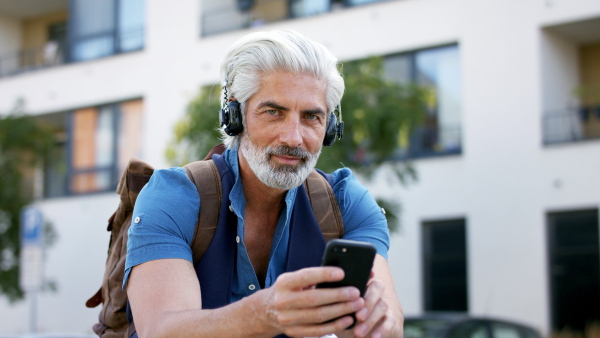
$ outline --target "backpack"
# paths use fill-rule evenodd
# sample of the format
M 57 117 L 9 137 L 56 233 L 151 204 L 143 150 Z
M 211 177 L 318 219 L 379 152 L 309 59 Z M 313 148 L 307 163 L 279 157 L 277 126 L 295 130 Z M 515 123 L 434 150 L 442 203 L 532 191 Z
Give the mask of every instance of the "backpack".
M 109 219 L 107 231 L 111 232 L 104 277 L 100 289 L 85 304 L 90 309 L 102 304 L 99 320 L 93 327 L 94 332 L 102 338 L 129 337 L 135 330 L 134 325 L 129 325 L 126 313 L 127 305 L 127 294 L 122 288 L 127 247 L 128 230 L 132 220 L 133 210 L 138 194 L 149 180 L 154 171 L 152 166 L 133 157 L 128 164 L 122 175 L 116 190 L 121 198 L 118 208 Z M 203 161 L 197 161 L 184 166 L 189 178 L 196 186 L 202 202 L 194 236 L 191 247 L 195 266 L 209 247 L 217 227 L 222 195 L 220 174 L 216 165 L 210 158 L 215 153 L 222 153 L 224 149 L 222 145 L 217 145 Z M 314 169 L 304 183 L 314 214 L 326 241 L 343 236 L 344 231 L 340 209 L 328 178 Z

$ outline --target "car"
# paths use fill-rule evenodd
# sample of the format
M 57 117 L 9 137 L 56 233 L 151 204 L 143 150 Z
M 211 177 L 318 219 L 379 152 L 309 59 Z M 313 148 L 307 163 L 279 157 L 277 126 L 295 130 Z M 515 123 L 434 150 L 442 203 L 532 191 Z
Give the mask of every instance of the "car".
M 541 334 L 536 329 L 524 324 L 511 321 L 481 316 L 474 316 L 464 313 L 427 313 L 417 316 L 406 316 L 404 324 L 404 338 L 541 338 Z

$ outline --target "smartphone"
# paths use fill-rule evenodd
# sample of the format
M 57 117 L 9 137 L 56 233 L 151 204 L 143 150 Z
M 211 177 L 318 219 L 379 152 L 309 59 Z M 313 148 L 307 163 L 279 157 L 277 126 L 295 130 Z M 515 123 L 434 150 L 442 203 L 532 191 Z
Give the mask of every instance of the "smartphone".
M 345 273 L 344 279 L 337 282 L 322 283 L 315 286 L 318 288 L 330 288 L 346 286 L 355 286 L 360 292 L 360 296 L 364 297 L 365 292 L 372 268 L 376 252 L 376 248 L 371 243 L 339 239 L 335 239 L 328 242 L 326 246 L 322 261 L 322 266 L 336 266 L 342 268 Z M 356 321 L 354 313 L 352 315 L 354 322 L 348 329 L 353 328 Z

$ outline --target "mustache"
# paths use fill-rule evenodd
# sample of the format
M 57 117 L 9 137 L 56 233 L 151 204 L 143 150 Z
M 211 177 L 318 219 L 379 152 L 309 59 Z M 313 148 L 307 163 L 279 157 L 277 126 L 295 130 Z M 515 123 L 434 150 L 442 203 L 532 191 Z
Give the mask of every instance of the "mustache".
M 270 146 L 265 149 L 265 152 L 269 155 L 278 155 L 291 156 L 300 158 L 305 159 L 309 158 L 312 154 L 307 150 L 300 147 L 280 146 L 274 147 Z

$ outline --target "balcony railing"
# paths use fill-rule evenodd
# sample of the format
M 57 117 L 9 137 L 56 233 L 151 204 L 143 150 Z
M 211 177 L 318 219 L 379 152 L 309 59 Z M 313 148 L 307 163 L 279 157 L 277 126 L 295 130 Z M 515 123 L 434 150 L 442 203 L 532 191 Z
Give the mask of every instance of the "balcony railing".
M 370 3 L 386 1 L 387 0 L 266 0 L 235 0 L 231 1 L 215 0 L 203 0 L 202 25 L 202 35 L 207 36 L 241 29 L 260 26 L 272 22 L 280 21 L 293 18 L 312 16 L 337 10 L 344 7 L 350 7 L 362 5 Z
M 66 50 L 63 45 L 55 42 L 48 42 L 44 47 L 31 48 L 0 56 L 0 77 L 8 76 L 41 69 L 66 63 Z
M 543 143 L 547 145 L 574 142 L 595 139 L 600 139 L 600 106 L 586 106 L 588 107 L 568 108 L 561 110 L 546 111 L 543 116 L 542 120 L 543 130 Z
M 144 37 L 145 31 L 144 27 L 133 27 L 119 32 L 111 31 L 80 37 L 69 43 L 63 42 L 49 41 L 43 46 L 22 50 L 7 54 L 0 55 L 0 77 L 15 75 L 60 65 L 97 59 L 119 54 L 140 50 L 144 48 Z

